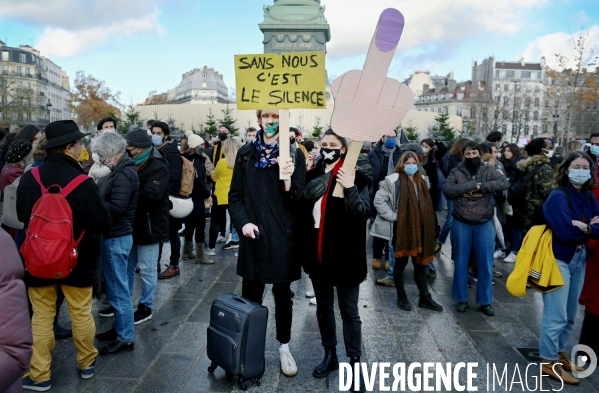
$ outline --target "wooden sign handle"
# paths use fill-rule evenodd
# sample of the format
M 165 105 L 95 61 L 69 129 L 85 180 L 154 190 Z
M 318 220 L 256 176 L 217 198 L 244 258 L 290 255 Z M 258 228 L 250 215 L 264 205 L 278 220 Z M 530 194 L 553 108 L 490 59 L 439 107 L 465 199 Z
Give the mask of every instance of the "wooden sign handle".
M 286 162 L 289 157 L 290 159 L 290 144 L 289 131 L 290 115 L 288 109 L 279 109 L 279 163 Z M 291 179 L 291 175 L 282 175 L 282 167 L 283 166 L 279 165 L 280 172 L 279 177 L 280 180 L 287 180 Z
M 355 169 L 363 144 L 363 142 L 357 141 L 352 140 L 345 158 L 342 168 L 344 172 L 349 173 Z M 344 189 L 341 184 L 337 183 L 333 193 L 333 197 L 344 198 Z

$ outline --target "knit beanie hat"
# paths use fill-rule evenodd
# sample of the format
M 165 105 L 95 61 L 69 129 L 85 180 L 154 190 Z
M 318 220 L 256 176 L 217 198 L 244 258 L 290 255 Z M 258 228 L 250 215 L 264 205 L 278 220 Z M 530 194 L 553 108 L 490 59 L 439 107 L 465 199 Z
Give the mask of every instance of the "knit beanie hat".
M 194 149 L 203 144 L 204 144 L 204 140 L 198 135 L 194 134 L 192 130 L 187 130 L 186 133 L 188 141 L 188 144 L 190 148 Z
M 152 141 L 148 135 L 146 130 L 140 129 L 134 129 L 125 135 L 125 139 L 128 145 L 133 147 L 142 148 L 147 148 L 152 145 Z
M 32 149 L 32 143 L 28 141 L 24 140 L 14 140 L 10 145 L 6 153 L 5 161 L 9 163 L 15 163 L 19 162 L 25 158 L 29 154 Z

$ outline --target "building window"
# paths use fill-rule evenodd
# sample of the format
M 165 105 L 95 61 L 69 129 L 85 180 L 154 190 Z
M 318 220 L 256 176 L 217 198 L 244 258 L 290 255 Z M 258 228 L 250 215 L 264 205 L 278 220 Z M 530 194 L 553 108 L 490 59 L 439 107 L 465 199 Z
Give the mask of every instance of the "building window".
M 470 117 L 473 118 L 477 117 L 476 116 L 476 110 L 473 106 L 471 109 L 471 113 Z
M 503 97 L 504 106 L 508 104 L 509 102 L 509 97 L 505 96 L 506 97 Z
M 500 84 L 496 84 L 495 87 L 496 87 L 495 90 L 497 91 L 501 91 L 501 86 Z
M 496 98 L 495 96 L 495 105 L 500 105 L 500 103 L 501 97 L 497 96 Z
M 19 53 L 19 62 L 24 63 L 26 63 L 26 54 L 24 53 Z
M 559 105 L 559 101 L 557 100 L 555 100 L 554 103 L 554 108 L 555 108 L 557 109 Z
M 516 73 L 512 70 L 508 70 L 507 72 L 506 70 L 506 77 L 509 78 L 514 78 L 515 74 Z
M 540 87 L 541 86 L 537 85 L 535 87 L 535 93 L 539 93 L 540 91 Z
M 17 66 L 17 75 L 22 76 L 22 68 L 21 66 Z
M 535 137 L 538 133 L 538 127 L 539 126 L 535 125 L 533 127 L 533 134 Z
M 442 113 L 442 108 L 440 107 L 438 108 L 436 109 L 438 109 L 438 113 Z
M 462 116 L 462 107 L 457 107 L 456 110 L 456 115 L 458 116 Z
M 206 89 L 206 83 L 202 83 L 202 89 Z
M 535 98 L 534 105 L 535 107 L 539 107 L 540 103 L 540 99 L 539 98 Z
M 507 131 L 507 126 L 508 125 L 504 124 L 502 126 L 502 133 L 505 135 Z
M 529 117 L 529 112 L 527 111 L 525 111 L 524 115 L 525 121 L 529 121 L 530 115 Z
M 30 73 L 31 69 L 28 67 L 26 67 L 26 76 L 30 77 L 31 75 L 31 71 Z
M 528 135 L 530 131 L 530 128 L 527 124 L 524 128 L 524 134 L 527 135 Z
M 547 124 L 543 124 L 543 133 L 547 133 L 548 129 L 548 125 Z
M 539 113 L 536 111 L 535 110 L 533 117 L 534 120 L 537 121 L 539 120 Z
M 447 114 L 449 113 L 449 108 L 448 107 L 444 107 L 444 113 Z
M 2 67 L 2 74 L 6 74 L 4 75 L 8 74 L 8 66 L 4 65 Z
M 9 51 L 2 51 L 1 54 L 1 60 L 4 61 L 9 61 Z
M 509 118 L 509 112 L 508 110 L 504 110 L 502 114 L 503 121 L 504 120 L 508 120 Z
M 509 84 L 506 83 L 504 86 L 504 91 L 509 91 Z
M 529 71 L 522 71 L 521 74 L 521 78 L 526 79 L 530 79 L 531 77 L 531 72 Z
M 483 119 L 487 119 L 488 112 L 488 108 L 482 108 L 482 111 Z

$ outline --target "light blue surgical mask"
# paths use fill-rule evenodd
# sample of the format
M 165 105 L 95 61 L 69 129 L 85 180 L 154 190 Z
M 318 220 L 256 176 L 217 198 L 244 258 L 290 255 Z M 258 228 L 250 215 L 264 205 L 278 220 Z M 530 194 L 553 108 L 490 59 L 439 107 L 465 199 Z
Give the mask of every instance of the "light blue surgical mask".
M 595 156 L 599 156 L 599 146 L 591 145 L 590 148 L 590 152 Z
M 591 177 L 590 170 L 588 169 L 569 169 L 569 173 L 568 175 L 571 183 L 575 186 L 581 186 L 587 182 Z
M 408 164 L 404 165 L 404 172 L 409 176 L 413 176 L 418 170 L 418 165 L 414 164 Z
M 163 143 L 163 137 L 161 137 L 157 135 L 152 135 L 151 140 L 152 138 L 152 143 L 156 146 L 161 146 Z
M 429 151 L 431 149 L 422 147 L 423 154 L 424 154 L 426 155 Z

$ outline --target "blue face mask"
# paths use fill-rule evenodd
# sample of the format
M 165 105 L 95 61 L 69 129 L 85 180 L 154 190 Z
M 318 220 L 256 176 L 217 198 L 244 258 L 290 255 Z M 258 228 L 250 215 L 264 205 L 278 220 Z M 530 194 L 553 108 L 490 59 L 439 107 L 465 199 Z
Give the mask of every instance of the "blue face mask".
M 568 175 L 571 183 L 575 186 L 581 186 L 588 181 L 591 177 L 590 170 L 588 169 L 569 169 L 569 173 Z
M 597 146 L 591 145 L 590 148 L 590 152 L 595 156 L 599 156 L 599 146 Z
M 404 172 L 409 176 L 413 176 L 418 170 L 418 165 L 414 164 L 406 164 L 404 167 Z
M 277 122 L 275 122 L 271 125 L 265 124 L 266 128 L 264 131 L 267 137 L 268 135 L 269 137 L 275 135 L 277 132 L 276 128 L 277 128 L 279 123 Z
M 396 147 L 397 142 L 395 138 L 387 138 L 385 141 L 385 147 L 389 149 L 392 149 Z
M 424 154 L 426 155 L 429 151 L 431 149 L 423 147 L 422 148 L 423 154 Z
M 157 135 L 152 135 L 152 137 L 151 137 L 153 145 L 157 146 L 161 146 L 163 143 L 163 137 L 161 137 Z

